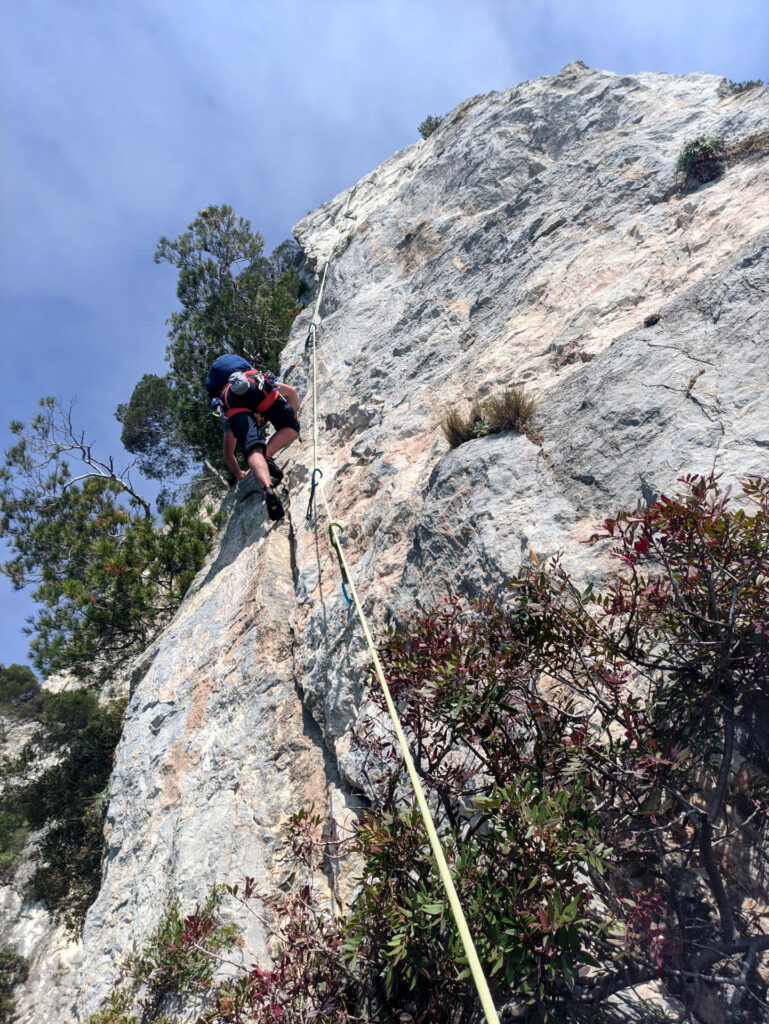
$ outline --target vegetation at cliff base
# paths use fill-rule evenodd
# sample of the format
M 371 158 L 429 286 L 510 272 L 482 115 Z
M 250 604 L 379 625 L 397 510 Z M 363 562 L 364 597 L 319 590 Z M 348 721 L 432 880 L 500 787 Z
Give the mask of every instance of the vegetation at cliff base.
M 592 541 L 610 543 L 619 572 L 603 593 L 577 588 L 557 558 L 528 567 L 512 584 L 510 601 L 450 607 L 419 617 L 391 636 L 383 651 L 390 685 L 411 738 L 476 940 L 500 1004 L 514 999 L 527 1021 L 591 1020 L 608 996 L 632 983 L 658 978 L 691 1009 L 711 993 L 708 977 L 730 977 L 733 991 L 724 993 L 733 1020 L 753 1020 L 767 993 L 755 960 L 769 949 L 758 908 L 767 895 L 748 865 L 766 843 L 769 771 L 761 725 L 769 704 L 769 480 L 749 479 L 736 509 L 713 476 L 685 478 L 683 492 L 607 520 Z M 391 1005 L 434 1021 L 456 1021 L 455 1006 L 466 1004 L 465 1020 L 477 1020 L 477 1005 L 461 974 L 462 957 L 431 865 L 426 840 L 399 794 L 403 782 L 386 743 L 374 729 L 362 739 L 372 752 L 372 788 L 380 796 L 362 836 L 366 863 L 362 892 L 351 919 L 361 965 L 376 964 Z M 374 924 L 389 920 L 389 939 Z
M 29 833 L 36 834 L 34 853 L 35 865 L 24 886 L 24 895 L 43 904 L 77 934 L 100 887 L 106 789 L 112 769 L 114 751 L 122 730 L 124 702 L 114 701 L 101 705 L 95 694 L 84 688 L 58 693 L 39 691 L 34 702 L 34 734 L 13 757 L 6 757 L 0 765 L 0 862 L 4 867 L 4 880 L 9 880 Z
M 704 1007 L 744 1024 L 760 1020 L 766 1001 L 766 888 L 763 873 L 750 867 L 765 854 L 769 808 L 769 771 L 764 730 L 769 698 L 769 479 L 750 478 L 736 503 L 713 475 L 685 478 L 680 493 L 606 519 L 590 543 L 607 545 L 618 570 L 602 592 L 576 586 L 557 556 L 539 563 L 535 556 L 510 585 L 507 599 L 448 605 L 417 615 L 386 636 L 380 652 L 496 1004 L 508 1018 L 535 1024 L 594 1021 L 607 1011 L 607 1001 L 644 982 L 659 982 L 695 1016 Z M 252 881 L 228 891 L 245 912 L 270 921 L 274 940 L 272 965 L 253 965 L 220 984 L 200 1021 L 206 1024 L 426 1021 L 437 1024 L 475 1024 L 483 1018 L 395 742 L 380 714 L 360 722 L 356 739 L 372 804 L 351 835 L 304 811 L 292 823 L 289 845 L 293 867 L 277 895 L 260 894 Z M 315 882 L 334 858 L 355 857 L 361 882 L 347 918 L 332 915 Z M 384 699 L 375 683 L 369 695 L 383 713 Z
M 138 951 L 128 957 L 122 964 L 123 979 L 119 987 L 113 990 L 100 1011 L 90 1016 L 86 1024 L 138 1024 L 148 1021 L 163 1024 L 173 1020 L 162 1012 L 163 1003 L 170 998 L 187 995 L 199 995 L 214 989 L 214 974 L 223 954 L 232 949 L 240 933 L 235 925 L 222 923 L 219 913 L 224 891 L 215 887 L 191 913 L 184 915 L 178 895 L 171 893 L 166 900 L 157 925 Z
M 12 997 L 13 989 L 27 978 L 29 971 L 29 964 L 25 957 L 19 955 L 13 947 L 6 945 L 0 945 L 0 1024 L 11 1024 L 16 1019 L 15 1008 L 15 1003 Z

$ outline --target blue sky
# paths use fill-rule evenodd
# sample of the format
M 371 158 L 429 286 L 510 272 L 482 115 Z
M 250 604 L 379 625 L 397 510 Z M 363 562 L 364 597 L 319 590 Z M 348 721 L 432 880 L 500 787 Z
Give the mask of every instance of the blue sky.
M 466 97 L 556 72 L 573 59 L 620 73 L 707 71 L 737 80 L 769 77 L 769 3 L 765 0 L 613 0 L 513 0 L 272 0 L 134 0 L 124 4 L 96 0 L 2 0 L 0 7 L 0 126 L 3 164 L 0 185 L 0 370 L 4 382 L 3 449 L 10 439 L 4 425 L 11 418 L 29 420 L 44 393 L 77 398 L 77 417 L 103 452 L 120 456 L 119 427 L 112 414 L 144 373 L 164 371 L 165 319 L 174 308 L 174 270 L 152 262 L 157 238 L 178 234 L 203 206 L 228 202 L 263 234 L 269 247 L 279 244 L 303 215 L 418 138 L 416 127 L 427 114 L 443 114 Z M 0 580 L 0 662 L 26 661 L 26 641 L 20 630 L 33 605 Z

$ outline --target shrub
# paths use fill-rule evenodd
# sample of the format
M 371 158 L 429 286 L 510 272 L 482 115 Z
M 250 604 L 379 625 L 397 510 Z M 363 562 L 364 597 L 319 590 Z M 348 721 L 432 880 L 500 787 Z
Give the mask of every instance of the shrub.
M 525 395 L 522 387 L 509 387 L 499 396 L 494 396 L 486 401 L 482 401 L 476 396 L 472 401 L 469 413 L 465 414 L 454 406 L 446 406 L 439 415 L 439 423 L 451 448 L 455 448 L 468 441 L 490 434 L 511 431 L 530 434 L 529 421 L 535 409 L 535 401 Z
M 389 637 L 382 654 L 390 686 L 411 741 L 474 936 L 497 1000 L 524 998 L 526 1021 L 588 1020 L 613 990 L 657 977 L 691 1008 L 710 977 L 729 977 L 736 991 L 724 1012 L 754 1020 L 767 995 L 752 958 L 769 947 L 760 922 L 743 911 L 743 885 L 766 901 L 766 886 L 754 871 L 748 884 L 734 877 L 736 863 L 749 863 L 766 841 L 769 775 L 760 723 L 769 705 L 769 480 L 751 479 L 743 487 L 748 509 L 734 509 L 713 475 L 685 478 L 682 493 L 609 519 L 591 541 L 609 540 L 621 571 L 602 595 L 576 588 L 557 559 L 526 568 L 512 584 L 512 601 L 448 607 L 417 618 Z M 389 1005 L 434 1022 L 480 1019 L 473 995 L 453 966 L 464 959 L 433 870 L 427 842 L 403 793 L 393 739 L 383 739 L 379 726 L 361 731 L 362 745 L 370 751 L 374 807 L 359 836 L 366 862 L 362 890 L 349 925 L 356 953 L 384 979 Z
M 196 990 L 200 991 L 212 988 L 216 961 L 209 953 L 232 949 L 237 936 L 237 929 L 231 925 L 223 925 L 218 915 L 224 893 L 223 888 L 211 889 L 202 906 L 197 904 L 192 914 L 183 915 L 179 898 L 173 893 L 167 899 L 159 923 L 139 952 L 129 957 L 126 966 L 131 988 L 135 991 L 144 990 L 145 1013 L 148 1008 L 155 1013 L 166 997 Z
M 167 997 L 212 991 L 215 971 L 222 960 L 222 953 L 232 949 L 238 937 L 238 927 L 224 924 L 218 915 L 225 889 L 215 886 L 207 895 L 202 905 L 198 903 L 192 913 L 184 915 L 177 894 L 170 893 L 164 904 L 159 922 L 140 950 L 130 955 L 121 966 L 121 982 L 110 994 L 98 1012 L 89 1017 L 86 1024 L 172 1024 L 172 1019 L 160 1011 Z
M 428 115 L 424 121 L 418 126 L 418 131 L 421 137 L 424 139 L 428 138 L 439 126 L 444 121 L 444 116 L 438 116 Z
M 43 830 L 35 851 L 36 866 L 25 886 L 25 896 L 42 902 L 53 915 L 65 923 L 76 934 L 80 932 L 87 910 L 100 890 L 103 843 L 103 822 L 114 752 L 121 733 L 125 702 L 112 702 L 101 707 L 96 696 L 86 689 L 56 694 L 41 692 L 40 728 L 16 758 L 4 761 L 0 775 L 0 864 L 7 879 L 11 875 L 30 829 Z
M 289 823 L 288 859 L 290 874 L 280 893 L 270 896 L 259 893 L 252 879 L 247 878 L 242 891 L 236 886 L 228 888 L 243 910 L 270 922 L 273 957 L 272 965 L 263 969 L 254 964 L 237 979 L 223 982 L 216 993 L 212 1008 L 201 1016 L 198 1024 L 303 1024 L 311 1020 L 316 1024 L 350 1024 L 354 1021 L 380 1020 L 378 1016 L 370 1016 L 368 1002 L 364 990 L 344 962 L 341 924 L 322 902 L 317 883 L 318 876 L 329 871 L 330 833 L 323 833 L 323 823 L 318 816 L 300 810 Z M 339 853 L 339 843 L 331 842 L 332 857 Z
M 436 823 L 479 954 L 498 1004 L 518 995 L 531 1004 L 528 1019 L 547 1019 L 548 1009 L 563 1003 L 579 972 L 613 937 L 613 914 L 600 919 L 590 910 L 589 876 L 602 873 L 605 851 L 593 798 L 593 782 L 588 764 L 578 758 L 576 708 L 567 701 L 561 710 L 542 699 L 510 617 L 493 604 L 471 608 L 454 604 L 411 620 L 403 632 L 393 633 L 381 652 L 391 690 L 411 740 Z M 374 782 L 375 802 L 358 835 L 365 866 L 361 893 L 347 927 L 349 947 L 357 962 L 370 965 L 382 979 L 388 1006 L 432 1022 L 468 1022 L 482 1019 L 465 958 L 416 809 L 402 799 L 404 779 L 390 752 L 392 742 L 364 726 L 359 741 L 372 754 L 371 765 L 386 764 L 384 774 Z M 383 708 L 383 698 L 374 689 L 370 697 Z
M 738 82 L 728 79 L 726 88 L 728 92 L 734 94 L 739 94 L 757 88 L 763 87 L 764 83 L 762 80 L 747 80 Z
M 133 994 L 126 988 L 121 987 L 110 994 L 106 999 L 99 1010 L 87 1018 L 86 1024 L 143 1024 L 139 1017 L 131 1012 L 133 1001 Z M 155 1017 L 155 1024 L 162 1024 L 161 1020 Z
M 343 1024 L 351 1020 L 345 1008 L 350 998 L 350 976 L 342 962 L 340 927 L 328 910 L 321 907 L 313 880 L 325 861 L 325 842 L 313 840 L 313 832 L 320 819 L 300 811 L 290 822 L 291 873 L 305 871 L 301 884 L 286 883 L 282 892 L 272 898 L 258 892 L 253 878 L 246 878 L 244 884 L 212 889 L 202 908 L 199 903 L 192 914 L 184 917 L 177 896 L 169 896 L 158 926 L 139 952 L 129 957 L 122 968 L 123 980 L 86 1024 L 161 1024 L 168 1019 L 160 1013 L 166 997 L 208 992 L 207 1008 L 198 1019 L 198 1024 L 303 1024 L 311 1018 L 315 1024 Z M 218 911 L 226 891 L 245 916 L 258 917 L 270 934 L 274 966 L 263 969 L 254 963 L 242 967 L 222 955 L 240 941 L 237 926 L 222 924 Z M 227 963 L 229 977 L 215 985 L 214 978 L 217 966 Z
M 675 167 L 676 172 L 682 173 L 687 183 L 694 181 L 707 182 L 721 175 L 724 165 L 725 149 L 723 141 L 719 136 L 704 134 L 685 144 L 678 156 Z
M 0 1024 L 10 1024 L 15 1018 L 15 1004 L 11 996 L 13 988 L 27 978 L 29 971 L 27 959 L 21 956 L 11 947 L 3 944 L 0 948 Z

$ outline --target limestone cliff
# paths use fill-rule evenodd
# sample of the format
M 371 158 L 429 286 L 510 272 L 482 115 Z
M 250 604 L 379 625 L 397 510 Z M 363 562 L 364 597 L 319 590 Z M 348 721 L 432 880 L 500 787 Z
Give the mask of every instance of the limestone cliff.
M 617 76 L 576 63 L 556 75 L 461 103 L 428 139 L 411 145 L 296 226 L 309 288 L 332 257 L 319 328 L 319 467 L 374 629 L 448 594 L 498 592 L 524 556 L 562 550 L 578 575 L 601 582 L 601 557 L 580 544 L 600 516 L 671 487 L 680 473 L 720 468 L 729 478 L 767 470 L 769 374 L 769 89 L 730 94 L 723 80 L 702 74 Z M 348 733 L 364 695 L 365 655 L 358 626 L 344 602 L 323 516 L 305 524 L 312 455 L 308 309 L 299 317 L 284 355 L 283 374 L 301 392 L 304 434 L 286 459 L 290 517 L 271 525 L 249 480 L 227 499 L 228 524 L 177 616 L 137 670 L 111 787 L 103 887 L 86 920 L 78 979 L 42 994 L 46 944 L 26 944 L 37 964 L 32 981 L 18 999 L 22 1024 L 84 1019 L 109 989 L 119 957 L 151 930 L 169 887 L 191 902 L 213 883 L 251 874 L 268 881 L 284 821 L 300 805 L 347 813 L 360 780 Z M 450 451 L 436 420 L 441 407 L 521 383 L 536 399 L 541 446 L 516 433 L 485 437 Z M 706 132 L 722 135 L 731 155 L 723 176 L 692 190 L 674 181 L 674 165 L 682 144 Z

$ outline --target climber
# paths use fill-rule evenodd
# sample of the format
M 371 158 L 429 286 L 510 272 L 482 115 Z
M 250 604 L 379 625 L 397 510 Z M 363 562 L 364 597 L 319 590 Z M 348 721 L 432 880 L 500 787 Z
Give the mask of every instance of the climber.
M 263 488 L 269 519 L 280 520 L 285 515 L 282 503 L 273 486 L 284 476 L 272 457 L 298 437 L 300 427 L 297 416 L 298 397 L 295 389 L 277 381 L 273 375 L 255 370 L 241 357 L 227 354 L 218 358 L 212 365 L 206 378 L 205 387 L 212 400 L 212 406 L 226 416 L 227 427 L 223 440 L 223 459 L 238 481 L 245 476 L 238 463 L 235 453 L 236 442 L 240 444 L 241 449 L 256 480 Z M 266 419 L 274 426 L 275 432 L 266 444 L 261 427 Z

